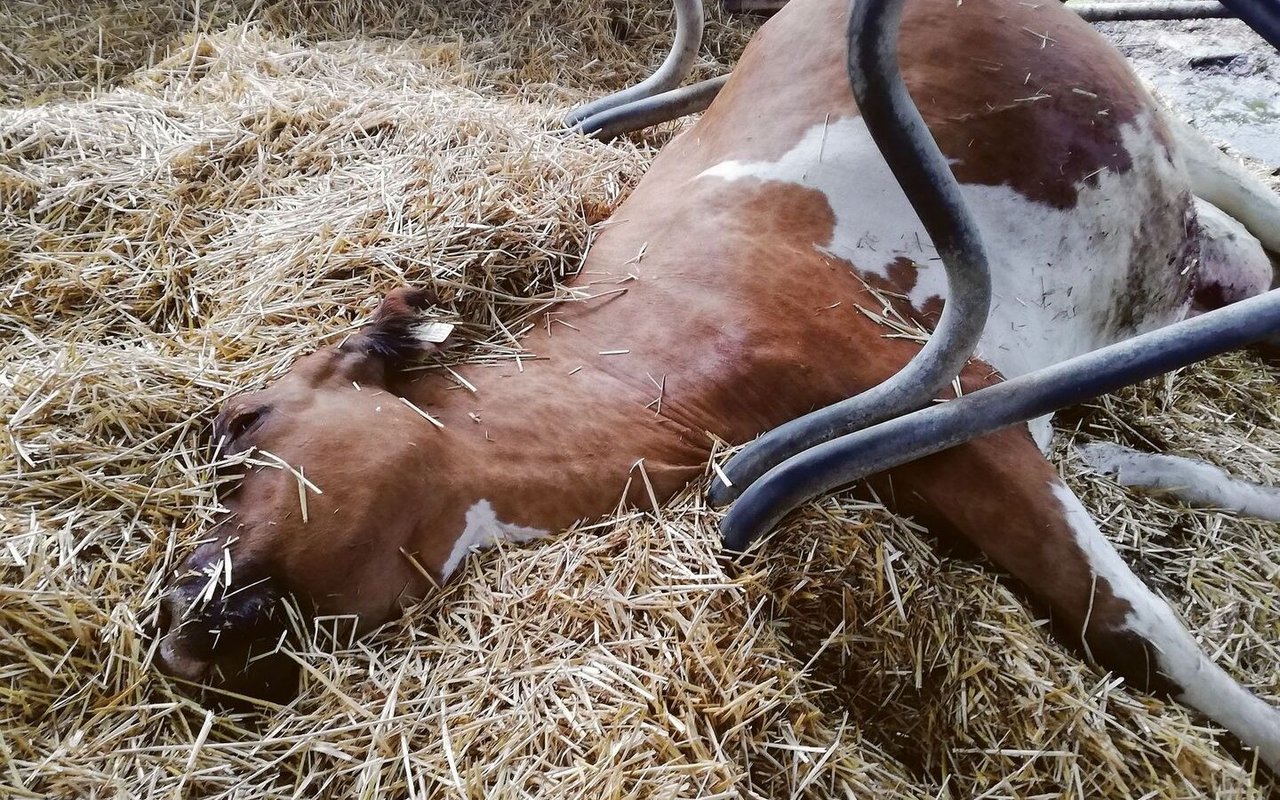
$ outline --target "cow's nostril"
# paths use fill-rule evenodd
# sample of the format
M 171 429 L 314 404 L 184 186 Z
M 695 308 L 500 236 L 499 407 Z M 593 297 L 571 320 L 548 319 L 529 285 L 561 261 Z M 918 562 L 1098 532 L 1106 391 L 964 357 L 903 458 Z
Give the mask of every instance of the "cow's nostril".
M 162 635 L 169 630 L 172 618 L 172 614 L 168 598 L 164 596 L 161 600 L 154 618 L 154 630 L 158 636 Z
M 162 670 L 172 676 L 195 683 L 203 683 L 209 674 L 212 661 L 212 648 L 204 648 L 204 653 L 187 649 L 188 637 L 183 636 L 176 628 L 165 633 L 161 641 L 158 653 L 159 664 Z
M 284 701 L 297 687 L 297 676 L 291 660 L 272 653 L 279 647 L 285 631 L 285 615 L 275 612 L 283 594 L 272 579 L 261 579 L 202 600 L 207 584 L 200 581 L 179 581 L 163 597 L 157 618 L 162 636 L 157 652 L 157 667 L 171 676 L 214 689 Z

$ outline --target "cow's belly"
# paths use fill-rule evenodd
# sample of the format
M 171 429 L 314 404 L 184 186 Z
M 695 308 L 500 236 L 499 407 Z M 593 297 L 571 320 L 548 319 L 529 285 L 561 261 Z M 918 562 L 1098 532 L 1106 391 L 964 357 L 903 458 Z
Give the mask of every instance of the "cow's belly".
M 1176 320 L 1188 313 L 1195 250 L 1188 232 L 1192 218 L 1191 195 L 1179 165 L 1172 162 L 1147 125 L 1132 125 L 1125 139 L 1134 166 L 1125 173 L 1100 172 L 1078 187 L 1078 202 L 1068 209 L 1034 201 L 1005 186 L 966 185 L 962 189 L 978 221 L 991 261 L 993 296 L 991 316 L 977 354 L 1011 378 Z M 725 161 L 700 174 L 699 180 L 787 182 L 824 193 L 836 220 L 830 239 L 812 245 L 846 261 L 871 282 L 903 294 L 915 310 L 924 312 L 946 298 L 945 273 L 924 229 L 870 138 L 862 118 L 849 118 L 813 127 L 781 160 L 770 162 Z

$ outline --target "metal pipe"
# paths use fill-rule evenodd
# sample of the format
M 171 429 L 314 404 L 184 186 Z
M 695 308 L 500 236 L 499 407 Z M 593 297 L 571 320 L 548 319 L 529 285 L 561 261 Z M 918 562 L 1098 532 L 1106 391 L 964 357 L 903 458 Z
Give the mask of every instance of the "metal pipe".
M 1198 0 L 1150 0 L 1146 2 L 1072 2 L 1064 3 L 1089 21 L 1206 19 L 1233 16 L 1221 3 Z M 775 12 L 785 6 L 787 0 L 724 0 L 725 10 L 732 13 Z
M 1066 2 L 1065 7 L 1076 13 L 1083 19 L 1090 22 L 1157 20 L 1178 20 L 1228 18 L 1233 16 L 1232 12 L 1219 2 L 1189 2 L 1185 0 L 1151 0 L 1147 2 Z
M 635 101 L 601 112 L 579 122 L 578 129 L 589 136 L 602 141 L 607 141 L 619 136 L 704 110 L 712 103 L 730 76 L 724 75 Z
M 581 106 L 571 111 L 566 118 L 566 125 L 574 129 L 583 121 L 600 112 L 676 88 L 691 71 L 701 45 L 705 21 L 702 0 L 674 0 L 677 29 L 673 47 L 658 70 L 638 84 Z
M 1280 4 L 1274 0 L 1222 0 L 1222 3 L 1276 49 L 1280 51 Z
M 730 13 L 775 12 L 781 9 L 788 0 L 723 0 L 723 8 Z
M 1023 421 L 1031 419 L 1212 356 L 1280 334 L 1280 288 L 1218 310 L 1092 352 L 1027 375 L 876 425 L 814 448 L 785 462 L 754 483 L 735 504 L 720 526 L 726 549 L 742 553 L 755 538 L 771 529 L 791 510 L 825 492 Z
M 820 443 L 926 405 L 951 382 L 971 356 L 984 329 L 990 305 L 991 290 L 988 261 L 977 227 L 948 165 L 908 93 L 898 62 L 898 36 L 903 0 L 853 0 L 848 23 L 848 71 L 859 110 L 872 137 L 924 225 L 946 269 L 948 293 L 940 321 L 924 347 L 897 374 L 865 392 L 785 424 L 763 435 L 724 465 L 729 485 L 717 477 L 708 497 L 715 506 L 729 502 L 764 473 L 790 457 Z

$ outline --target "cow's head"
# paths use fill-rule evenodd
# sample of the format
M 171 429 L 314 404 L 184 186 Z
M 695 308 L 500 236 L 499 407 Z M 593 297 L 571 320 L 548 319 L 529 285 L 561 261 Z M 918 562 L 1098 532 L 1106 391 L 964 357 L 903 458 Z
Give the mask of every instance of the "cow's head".
M 240 395 L 229 401 L 215 420 L 214 431 L 225 453 L 247 455 L 239 479 L 221 499 L 229 511 L 177 571 L 161 601 L 159 663 L 169 674 L 232 691 L 267 696 L 288 694 L 296 685 L 296 670 L 285 655 L 272 656 L 287 627 L 282 598 L 292 594 L 307 613 L 357 615 L 362 629 L 391 618 L 401 602 L 421 592 L 428 580 L 401 551 L 424 523 L 422 481 L 432 467 L 426 448 L 417 446 L 425 420 L 393 391 L 408 361 L 438 349 L 450 326 L 423 326 L 420 311 L 432 301 L 422 290 L 399 289 L 385 297 L 371 324 L 338 347 L 324 349 L 299 360 L 287 374 L 265 389 Z

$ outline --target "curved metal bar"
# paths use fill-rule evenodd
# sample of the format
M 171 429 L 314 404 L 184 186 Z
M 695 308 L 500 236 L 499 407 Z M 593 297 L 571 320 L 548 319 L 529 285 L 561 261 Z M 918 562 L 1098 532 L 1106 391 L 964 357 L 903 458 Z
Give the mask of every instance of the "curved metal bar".
M 1215 1 L 1163 0 L 1147 0 L 1143 2 L 1068 2 L 1064 5 L 1088 22 L 1157 20 L 1182 20 L 1228 18 L 1233 16 L 1232 12 L 1220 3 Z
M 658 70 L 640 83 L 615 93 L 578 107 L 569 113 L 565 122 L 568 127 L 575 128 L 583 121 L 604 111 L 655 95 L 676 88 L 691 71 L 701 45 L 705 21 L 702 0 L 674 0 L 677 30 L 673 47 Z
M 768 470 L 788 458 L 815 445 L 928 404 L 959 373 L 975 349 L 987 321 L 991 294 L 988 260 L 977 229 L 949 167 L 909 95 L 898 66 L 898 31 L 904 0 L 852 0 L 848 29 L 848 71 L 858 105 L 869 132 L 920 218 L 946 268 L 948 292 L 941 319 L 923 349 L 894 376 L 863 393 L 787 423 L 762 436 L 724 465 L 729 484 L 718 478 L 712 486 L 709 499 L 714 506 L 727 503 Z
M 1023 421 L 1028 420 L 1209 357 L 1280 334 L 1280 288 L 1212 312 L 1110 346 L 942 404 L 935 405 L 815 447 L 772 470 L 743 493 L 720 527 L 726 549 L 742 553 L 757 536 L 773 528 L 786 514 L 803 503 L 833 489 Z
M 608 141 L 618 136 L 702 111 L 709 107 L 731 76 L 723 75 L 636 101 L 598 113 L 578 123 L 577 129 L 593 138 L 603 141 Z
M 1263 0 L 1222 0 L 1222 4 L 1232 11 L 1232 13 L 1244 21 L 1258 34 L 1275 48 L 1280 51 L 1280 3 Z
M 667 91 L 607 109 L 577 121 L 575 129 L 602 141 L 705 110 L 710 104 L 728 79 L 727 75 L 700 82 L 688 87 Z M 1150 0 L 1143 2 L 1086 3 L 1073 1 L 1064 4 L 1087 21 L 1153 20 L 1229 18 L 1236 15 L 1217 0 Z M 1253 26 L 1261 35 L 1263 26 L 1259 23 Z M 584 105 L 575 115 L 590 107 Z

